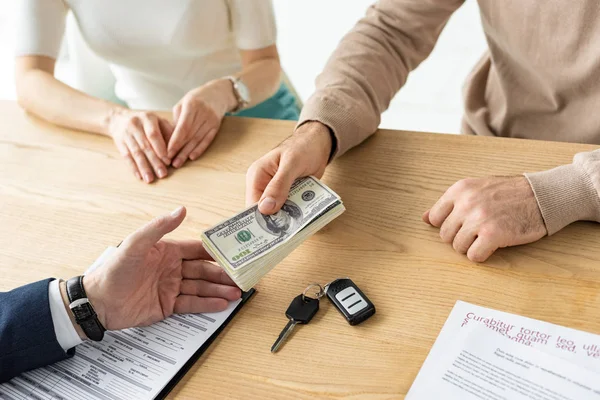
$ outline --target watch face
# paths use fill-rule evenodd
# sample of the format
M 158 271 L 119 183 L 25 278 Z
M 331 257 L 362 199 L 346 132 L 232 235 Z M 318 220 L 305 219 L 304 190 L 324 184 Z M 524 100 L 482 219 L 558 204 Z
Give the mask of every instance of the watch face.
M 250 103 L 250 93 L 248 87 L 240 80 L 239 79 L 236 83 L 236 90 L 237 90 L 240 97 L 245 103 Z

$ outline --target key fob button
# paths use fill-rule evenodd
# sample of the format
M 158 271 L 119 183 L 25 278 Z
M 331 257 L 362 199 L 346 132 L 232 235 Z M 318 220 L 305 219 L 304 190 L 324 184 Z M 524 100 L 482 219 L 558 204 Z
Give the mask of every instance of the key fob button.
M 364 299 L 357 291 L 354 287 L 350 286 L 342 290 L 335 295 L 336 298 L 349 314 L 353 315 L 362 310 L 368 306 L 367 302 Z

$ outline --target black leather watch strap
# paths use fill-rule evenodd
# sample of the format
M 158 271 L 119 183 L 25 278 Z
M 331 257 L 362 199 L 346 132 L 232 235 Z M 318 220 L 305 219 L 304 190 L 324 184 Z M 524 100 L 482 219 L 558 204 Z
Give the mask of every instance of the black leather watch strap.
M 83 331 L 90 340 L 96 341 L 100 341 L 103 339 L 106 329 L 102 326 L 92 305 L 89 301 L 83 285 L 83 275 L 69 279 L 66 283 L 66 290 L 70 305 L 69 306 L 77 324 L 80 325 Z

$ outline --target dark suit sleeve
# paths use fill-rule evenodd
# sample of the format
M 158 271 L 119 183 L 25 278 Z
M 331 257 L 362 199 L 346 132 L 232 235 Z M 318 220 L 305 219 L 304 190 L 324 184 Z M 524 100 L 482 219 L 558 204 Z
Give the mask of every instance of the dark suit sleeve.
M 57 341 L 51 314 L 49 300 L 49 282 L 53 279 L 48 279 L 17 288 L 11 291 L 0 293 L 0 382 L 4 382 L 27 370 L 33 369 L 66 359 L 74 354 L 74 349 L 65 352 Z

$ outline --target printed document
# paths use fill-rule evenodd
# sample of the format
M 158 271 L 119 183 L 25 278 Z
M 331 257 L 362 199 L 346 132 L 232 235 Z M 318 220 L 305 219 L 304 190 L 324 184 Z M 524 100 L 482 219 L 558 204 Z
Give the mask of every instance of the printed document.
M 406 397 L 407 400 L 427 400 L 431 399 L 462 400 L 478 399 L 505 400 L 537 399 L 542 400 L 600 400 L 600 336 L 520 316 L 489 309 L 459 301 L 452 311 Z
M 48 366 L 24 373 L 8 382 L 0 385 L 0 400 L 138 400 L 155 398 L 194 354 L 228 318 L 242 300 L 231 302 L 227 309 L 218 313 L 174 315 L 148 327 L 106 332 L 103 342 L 86 341 L 77 346 L 75 357 Z M 87 271 L 99 267 L 115 248 L 109 248 Z

